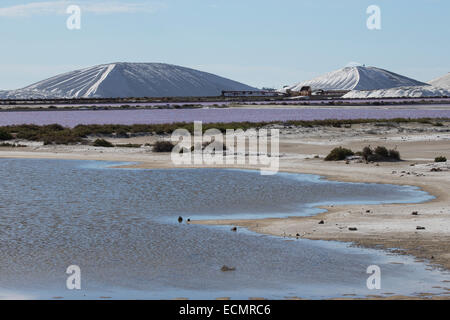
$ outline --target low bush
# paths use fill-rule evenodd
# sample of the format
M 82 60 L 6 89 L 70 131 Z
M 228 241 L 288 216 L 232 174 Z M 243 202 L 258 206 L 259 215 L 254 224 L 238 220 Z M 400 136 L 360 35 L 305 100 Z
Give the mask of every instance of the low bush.
M 354 152 L 349 149 L 343 148 L 344 147 L 340 147 L 333 149 L 327 156 L 324 161 L 338 161 L 345 160 L 347 157 L 355 155 L 354 154 Z
M 361 153 L 361 155 L 367 162 L 372 155 L 373 157 L 373 152 L 371 148 L 368 146 L 364 148 L 363 149 Z
M 381 158 L 388 158 L 389 156 L 389 152 L 387 148 L 382 146 L 378 146 L 375 150 L 374 153 Z
M 376 162 L 379 161 L 397 161 L 401 160 L 399 151 L 393 149 L 389 150 L 385 147 L 383 146 L 379 146 L 374 150 L 373 151 L 369 145 L 362 150 L 361 155 L 366 161 Z
M 194 130 L 193 123 L 182 123 L 156 124 L 114 125 L 115 124 L 95 125 L 79 125 L 73 128 L 69 128 L 56 124 L 43 126 L 33 125 L 16 125 L 0 127 L 0 131 L 12 136 L 21 139 L 31 141 L 43 141 L 48 144 L 68 144 L 84 142 L 88 136 L 95 136 L 99 137 L 103 136 L 126 137 L 143 134 L 148 134 L 169 135 L 177 129 L 186 129 L 192 134 Z M 305 121 L 307 120 L 295 120 L 283 122 L 278 121 L 264 122 L 244 122 L 222 123 L 208 123 L 203 125 L 203 131 L 214 128 L 219 130 L 224 133 L 229 129 L 239 129 L 246 130 L 252 128 L 258 129 L 270 125 L 277 125 L 281 124 L 292 127 L 313 127 L 317 126 L 350 127 L 354 124 L 381 124 L 390 123 L 394 125 L 404 123 L 420 123 L 433 124 L 438 126 L 446 124 L 450 119 L 448 118 L 431 118 L 415 119 L 397 118 L 395 119 L 362 119 L 342 120 L 334 119 Z M 373 134 L 378 133 L 374 130 Z M 369 130 L 367 133 L 373 133 Z
M 1 130 L 0 131 L 0 141 L 12 140 L 13 138 L 13 136 L 9 133 L 7 131 Z
M 93 146 L 100 147 L 102 147 L 111 148 L 115 146 L 111 143 L 103 139 L 98 139 L 94 141 Z
M 75 144 L 81 141 L 80 137 L 79 137 L 75 135 L 69 130 L 62 130 L 60 131 L 51 131 L 43 133 L 40 133 L 39 136 L 38 140 L 39 140 L 43 141 L 45 145 L 56 144 L 64 145 Z
M 352 150 L 340 147 L 334 149 L 329 153 L 325 159 L 325 161 L 339 161 L 344 160 L 348 157 L 356 155 L 362 157 L 364 160 L 372 162 L 385 161 L 399 161 L 401 160 L 399 151 L 393 149 L 389 150 L 385 147 L 379 145 L 377 148 L 373 149 L 369 146 L 363 148 L 363 150 L 355 153 Z
M 436 157 L 435 160 L 436 163 L 443 162 L 447 162 L 447 158 L 443 156 L 438 156 L 440 157 Z
M 140 144 L 134 144 L 128 143 L 130 144 L 116 144 L 115 147 L 124 148 L 140 148 L 143 146 Z
M 394 150 L 392 149 L 390 150 L 389 151 L 389 158 L 392 160 L 400 161 L 401 160 L 400 153 L 398 150 Z
M 154 144 L 153 149 L 154 152 L 163 153 L 172 152 L 172 151 L 175 146 L 172 142 L 168 141 L 158 141 Z

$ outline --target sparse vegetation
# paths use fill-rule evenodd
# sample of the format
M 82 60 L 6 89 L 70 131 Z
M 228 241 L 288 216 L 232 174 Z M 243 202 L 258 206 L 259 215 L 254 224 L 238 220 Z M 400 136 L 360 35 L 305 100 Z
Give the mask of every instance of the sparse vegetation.
M 375 149 L 374 153 L 377 157 L 382 158 L 389 158 L 389 152 L 387 148 L 383 146 L 379 146 Z
M 140 148 L 143 146 L 140 144 L 133 144 L 129 143 L 131 144 L 116 144 L 115 147 L 124 148 Z
M 348 149 L 341 147 L 337 147 L 330 152 L 325 159 L 325 161 L 338 161 L 345 160 L 347 157 L 355 155 L 354 154 L 354 152 L 349 149 Z
M 73 128 L 69 128 L 56 124 L 43 126 L 31 125 L 24 125 L 6 126 L 0 128 L 0 135 L 3 131 L 3 136 L 10 139 L 13 137 L 20 139 L 32 141 L 42 141 L 46 144 L 66 144 L 87 143 L 88 136 L 100 137 L 104 136 L 117 137 L 128 137 L 141 134 L 147 134 L 168 135 L 177 129 L 186 129 L 193 134 L 194 128 L 193 123 L 183 123 L 157 124 L 113 125 L 109 124 L 103 125 L 79 125 Z M 262 127 L 273 125 L 281 125 L 293 127 L 318 127 L 322 126 L 333 127 L 350 127 L 355 124 L 390 124 L 411 123 L 434 124 L 446 122 L 450 121 L 448 118 L 436 119 L 429 118 L 417 119 L 395 118 L 397 119 L 364 119 L 342 120 L 331 119 L 327 120 L 297 121 L 291 121 L 283 122 L 279 121 L 269 122 L 256 122 L 210 123 L 202 125 L 204 131 L 215 128 L 225 133 L 227 129 L 241 129 L 246 130 L 252 128 L 258 129 Z
M 6 143 L 1 143 L 0 146 L 1 147 L 19 148 L 26 147 L 25 145 L 16 144 Z
M 397 161 L 401 160 L 401 159 L 399 151 L 393 149 L 389 150 L 385 147 L 383 146 L 379 146 L 374 150 L 369 146 L 368 146 L 364 148 L 360 154 L 363 158 L 365 160 L 370 162 L 387 161 Z
M 391 160 L 400 161 L 401 159 L 400 152 L 397 150 L 389 150 L 389 157 Z
M 435 158 L 435 162 L 438 163 L 447 162 L 447 158 L 443 156 L 440 156 Z
M 156 152 L 161 153 L 165 153 L 172 152 L 172 151 L 175 146 L 172 142 L 168 141 L 158 141 L 154 144 L 153 149 L 153 151 Z
M 114 147 L 114 145 L 106 140 L 102 139 L 98 139 L 94 141 L 93 146 L 99 147 L 103 147 L 110 148 Z
M 395 150 L 389 150 L 385 147 L 379 146 L 373 150 L 369 145 L 361 151 L 354 153 L 352 150 L 340 147 L 333 149 L 330 153 L 325 159 L 325 161 L 339 161 L 344 160 L 351 156 L 356 155 L 362 157 L 364 160 L 372 162 L 385 161 L 397 161 L 401 160 L 399 151 Z
M 13 136 L 8 132 L 4 130 L 1 130 L 0 128 L 0 141 L 12 140 L 13 138 Z
M 360 155 L 367 161 L 368 161 L 369 157 L 370 157 L 374 154 L 373 153 L 372 149 L 368 146 L 369 147 L 364 147 Z

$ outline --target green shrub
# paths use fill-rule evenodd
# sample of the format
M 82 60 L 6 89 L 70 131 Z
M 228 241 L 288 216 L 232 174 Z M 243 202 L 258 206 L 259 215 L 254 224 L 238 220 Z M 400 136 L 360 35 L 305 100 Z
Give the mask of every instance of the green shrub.
M 154 144 L 153 149 L 154 152 L 163 153 L 172 152 L 172 151 L 175 146 L 172 142 L 168 141 L 158 141 Z
M 372 149 L 368 146 L 366 147 L 364 147 L 362 151 L 362 156 L 366 161 L 370 159 L 369 158 L 373 155 L 373 153 Z
M 115 146 L 111 143 L 103 139 L 98 139 L 94 141 L 93 146 L 99 147 L 103 147 L 110 148 Z
M 62 131 L 66 129 L 62 126 L 58 124 L 51 124 L 49 125 L 44 126 L 41 128 L 45 131 Z
M 124 148 L 140 148 L 143 146 L 140 144 L 134 144 L 128 143 L 130 144 L 116 144 L 115 147 Z
M 354 154 L 354 152 L 349 149 L 348 149 L 340 147 L 333 149 L 327 156 L 324 161 L 338 161 L 345 160 L 347 157 L 355 155 Z
M 54 131 L 50 131 L 41 133 L 39 133 L 37 139 L 43 141 L 45 145 L 53 144 L 57 144 L 64 145 L 73 144 L 77 143 L 81 141 L 81 138 L 75 135 L 71 131 L 67 129 L 63 129 L 63 130 Z
M 114 124 L 98 125 L 79 125 L 74 128 L 67 128 L 57 124 L 42 126 L 27 124 L 29 125 L 17 125 L 0 127 L 0 131 L 3 131 L 19 139 L 31 141 L 43 141 L 46 143 L 68 144 L 82 142 L 89 136 L 108 136 L 125 137 L 136 134 L 147 134 L 170 135 L 175 129 L 186 129 L 192 134 L 194 130 L 193 123 L 182 123 L 157 124 L 113 125 Z M 292 127 L 304 127 L 327 126 L 339 127 L 342 126 L 350 126 L 354 124 L 365 124 L 370 123 L 377 124 L 390 123 L 394 124 L 409 123 L 427 123 L 439 125 L 444 121 L 449 122 L 450 118 L 431 118 L 415 119 L 397 118 L 395 119 L 364 119 L 342 120 L 333 119 L 308 121 L 304 120 L 261 122 L 208 123 L 203 125 L 203 131 L 214 128 L 224 132 L 228 129 L 241 129 L 246 130 L 252 128 L 258 129 L 269 125 L 282 124 Z
M 400 152 L 396 150 L 391 149 L 390 151 L 389 149 L 389 158 L 392 160 L 400 161 L 401 159 Z
M 371 149 L 370 146 L 366 146 L 361 153 L 362 157 L 367 161 L 373 161 L 371 162 L 382 161 L 397 161 L 401 160 L 399 151 L 393 149 L 389 150 L 385 147 L 381 146 L 379 146 L 374 150 Z
M 440 156 L 435 158 L 435 162 L 447 162 L 447 158 L 443 156 Z
M 375 150 L 374 153 L 381 158 L 389 158 L 389 152 L 387 148 L 382 146 L 378 146 Z
M 13 137 L 9 132 L 2 130 L 0 130 L 0 141 L 12 140 L 13 138 Z

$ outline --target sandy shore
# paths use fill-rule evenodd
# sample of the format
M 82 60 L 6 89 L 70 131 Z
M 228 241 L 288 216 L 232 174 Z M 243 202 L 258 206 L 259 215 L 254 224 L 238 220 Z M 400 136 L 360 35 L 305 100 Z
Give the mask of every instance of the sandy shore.
M 280 236 L 314 239 L 344 241 L 367 247 L 395 249 L 399 253 L 412 255 L 419 259 L 450 270 L 450 163 L 434 164 L 434 157 L 442 155 L 450 159 L 450 123 L 445 123 L 441 126 L 426 124 L 395 124 L 376 125 L 372 124 L 354 125 L 350 128 L 285 128 L 280 126 L 281 132 L 280 150 L 281 154 L 280 164 L 281 170 L 286 172 L 319 174 L 329 179 L 351 182 L 386 183 L 418 186 L 436 196 L 435 200 L 424 204 L 331 206 L 324 208 L 328 211 L 315 217 L 253 220 L 231 220 L 193 221 L 192 223 L 212 225 L 232 225 L 246 228 L 261 233 Z M 151 147 L 133 148 L 101 148 L 89 146 L 44 146 L 38 143 L 34 143 L 25 148 L 0 148 L 0 158 L 34 158 L 57 159 L 97 160 L 137 162 L 133 167 L 140 168 L 173 168 L 169 154 L 159 154 L 151 152 Z M 336 146 L 344 146 L 357 151 L 368 145 L 375 146 L 381 145 L 399 150 L 404 161 L 392 163 L 324 162 L 323 157 Z M 107 139 L 114 143 L 152 143 L 165 137 L 145 136 L 128 139 Z M 431 168 L 440 168 L 438 172 L 431 172 Z M 417 230 L 418 225 L 426 230 Z M 350 232 L 349 228 L 358 228 Z M 324 224 L 318 224 L 323 220 Z

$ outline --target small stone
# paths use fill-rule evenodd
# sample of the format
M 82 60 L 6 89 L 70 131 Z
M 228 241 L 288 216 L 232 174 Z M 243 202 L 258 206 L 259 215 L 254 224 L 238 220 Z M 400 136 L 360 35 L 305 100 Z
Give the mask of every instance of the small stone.
M 183 222 L 183 218 L 181 216 L 178 218 L 178 222 L 181 223 Z
M 418 212 L 417 211 L 413 211 L 415 212 L 412 212 L 413 217 L 414 216 L 418 216 Z
M 426 228 L 425 227 L 417 226 L 416 230 L 426 230 Z
M 231 231 L 236 232 L 237 232 L 237 227 L 233 227 L 231 230 Z
M 322 219 L 319 223 L 319 225 L 324 225 L 325 223 Z
M 357 231 L 359 230 L 355 227 L 351 227 L 350 226 L 349 231 Z

